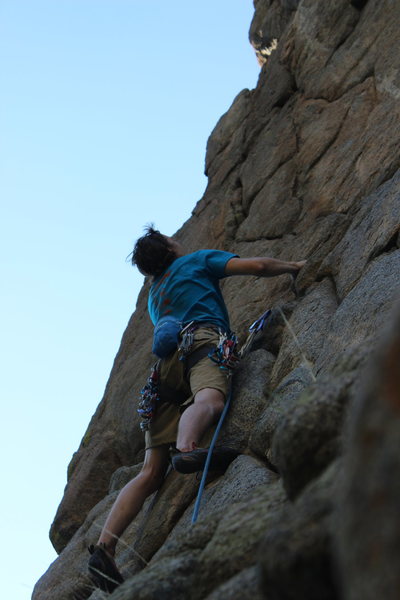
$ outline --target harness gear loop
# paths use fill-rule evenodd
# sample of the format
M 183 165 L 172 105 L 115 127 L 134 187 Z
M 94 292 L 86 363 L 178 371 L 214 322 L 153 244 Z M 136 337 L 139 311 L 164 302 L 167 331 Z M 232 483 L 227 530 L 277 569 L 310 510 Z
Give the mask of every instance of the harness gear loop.
M 178 346 L 178 354 L 179 360 L 184 360 L 187 354 L 189 353 L 194 341 L 194 333 L 198 326 L 193 320 L 181 330 L 180 335 L 181 340 Z
M 140 423 L 140 427 L 143 432 L 149 429 L 149 425 L 156 412 L 157 406 L 160 401 L 159 390 L 158 392 L 159 384 L 159 361 L 153 367 L 145 385 L 140 391 L 141 399 L 138 406 L 137 411 L 143 420 Z
M 219 366 L 221 370 L 229 372 L 238 366 L 240 357 L 237 351 L 237 347 L 238 341 L 237 336 L 233 333 L 226 333 L 220 332 L 220 339 L 217 347 L 208 354 L 209 358 Z

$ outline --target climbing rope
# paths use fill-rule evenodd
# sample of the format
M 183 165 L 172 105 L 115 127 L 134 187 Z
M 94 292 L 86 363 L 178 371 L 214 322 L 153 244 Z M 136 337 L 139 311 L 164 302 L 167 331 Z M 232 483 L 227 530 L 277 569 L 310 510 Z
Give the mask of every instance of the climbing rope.
M 241 359 L 249 353 L 253 342 L 256 336 L 263 328 L 267 319 L 271 315 L 271 310 L 266 310 L 249 328 L 249 333 L 247 338 L 240 351 L 236 352 L 237 339 L 235 335 L 227 336 L 219 341 L 220 343 L 215 351 L 209 355 L 211 359 L 218 363 L 221 369 L 228 371 L 228 375 L 230 379 L 228 395 L 224 408 L 221 414 L 210 444 L 193 512 L 191 521 L 193 525 L 197 521 L 202 497 L 213 451 L 221 428 L 231 403 L 233 392 L 232 377 L 233 369 L 237 367 Z
M 193 525 L 196 522 L 200 508 L 201 501 L 203 492 L 205 485 L 206 479 L 208 472 L 213 450 L 226 415 L 229 409 L 232 397 L 232 379 L 230 379 L 230 383 L 229 388 L 228 397 L 215 430 L 213 437 L 211 441 L 203 471 L 202 477 L 200 483 L 191 521 Z

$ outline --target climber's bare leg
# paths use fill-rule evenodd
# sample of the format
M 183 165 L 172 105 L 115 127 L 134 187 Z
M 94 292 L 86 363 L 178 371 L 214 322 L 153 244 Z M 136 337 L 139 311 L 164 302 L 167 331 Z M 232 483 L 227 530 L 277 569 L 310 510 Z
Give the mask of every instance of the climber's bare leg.
M 180 419 L 176 445 L 178 450 L 182 452 L 187 452 L 195 449 L 206 431 L 219 417 L 224 407 L 224 394 L 218 390 L 211 388 L 204 388 L 195 394 L 194 403 L 185 410 Z
M 141 509 L 146 498 L 160 487 L 163 481 L 168 464 L 169 450 L 169 445 L 164 445 L 146 450 L 144 463 L 141 472 L 122 489 L 116 499 L 107 518 L 99 538 L 98 543 L 105 544 L 107 552 L 113 557 L 115 553 L 115 548 L 119 538 Z

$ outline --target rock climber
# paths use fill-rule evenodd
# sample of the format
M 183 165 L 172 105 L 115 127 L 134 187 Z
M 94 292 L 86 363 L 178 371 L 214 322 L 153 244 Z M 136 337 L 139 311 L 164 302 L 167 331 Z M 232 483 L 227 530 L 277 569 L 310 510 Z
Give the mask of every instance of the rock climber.
M 89 572 L 95 583 L 102 589 L 110 592 L 123 581 L 114 561 L 115 548 L 119 538 L 141 509 L 145 499 L 161 486 L 169 463 L 171 446 L 173 447 L 172 464 L 178 472 L 191 473 L 203 469 L 207 454 L 207 448 L 199 448 L 202 437 L 216 421 L 223 409 L 227 393 L 228 381 L 227 374 L 207 355 L 218 345 L 221 334 L 230 332 L 229 316 L 219 286 L 219 280 L 233 275 L 251 275 L 259 277 L 272 277 L 287 273 L 295 277 L 306 261 L 289 262 L 267 257 L 241 258 L 229 252 L 217 250 L 201 250 L 188 254 L 178 242 L 149 226 L 143 236 L 137 240 L 132 253 L 132 263 L 143 274 L 152 278 L 148 302 L 148 310 L 155 329 L 153 351 L 161 357 L 152 373 L 152 377 L 145 390 L 148 399 L 157 401 L 157 408 L 142 403 L 141 415 L 145 417 L 141 425 L 145 432 L 145 458 L 141 472 L 121 490 L 107 518 L 96 546 L 90 546 Z M 224 447 L 215 447 L 209 468 L 223 471 L 238 454 L 235 449 Z

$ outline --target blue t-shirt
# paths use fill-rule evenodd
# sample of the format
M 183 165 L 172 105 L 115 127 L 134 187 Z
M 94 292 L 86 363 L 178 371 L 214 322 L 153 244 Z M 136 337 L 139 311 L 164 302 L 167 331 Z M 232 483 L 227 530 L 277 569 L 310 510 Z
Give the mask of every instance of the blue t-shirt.
M 148 310 L 154 326 L 162 316 L 171 316 L 179 320 L 184 325 L 192 321 L 214 323 L 227 331 L 229 330 L 229 316 L 219 286 L 219 279 L 225 277 L 225 269 L 226 263 L 237 255 L 228 252 L 216 250 L 201 250 L 185 255 L 174 260 L 164 273 L 155 279 L 150 289 L 148 304 Z

